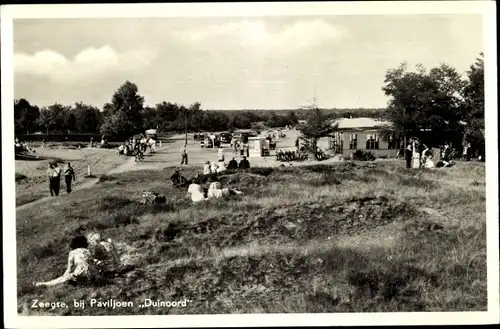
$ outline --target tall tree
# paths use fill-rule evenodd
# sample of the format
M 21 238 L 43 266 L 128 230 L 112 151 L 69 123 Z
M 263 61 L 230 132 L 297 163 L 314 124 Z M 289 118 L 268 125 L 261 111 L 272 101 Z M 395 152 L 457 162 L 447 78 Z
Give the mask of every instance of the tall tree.
M 338 123 L 335 123 L 335 113 L 326 114 L 319 108 L 314 107 L 309 109 L 306 117 L 306 123 L 299 128 L 302 134 L 302 138 L 306 141 L 306 145 L 309 153 L 315 156 L 317 155 L 317 143 L 320 138 L 325 137 L 331 136 L 338 128 Z
M 467 85 L 464 89 L 464 120 L 466 123 L 466 130 L 464 138 L 469 142 L 473 148 L 479 151 L 479 153 L 484 154 L 485 142 L 485 136 L 484 132 L 485 126 L 484 119 L 485 115 L 484 94 L 484 54 L 480 52 L 480 55 L 475 62 L 466 73 L 468 78 Z
M 286 120 L 288 125 L 292 125 L 292 126 L 297 124 L 298 122 L 298 118 L 295 112 L 296 111 L 289 111 L 287 114 Z
M 385 85 L 382 89 L 390 99 L 389 104 L 383 116 L 393 122 L 393 133 L 395 138 L 408 138 L 415 137 L 421 139 L 430 146 L 439 145 L 447 140 L 454 139 L 460 132 L 461 106 L 462 108 L 461 93 L 465 85 L 461 79 L 460 75 L 455 69 L 443 64 L 439 67 L 427 71 L 423 66 L 419 65 L 416 72 L 408 72 L 405 62 L 395 69 L 391 69 L 386 72 Z
M 127 80 L 124 84 L 119 87 L 112 97 L 111 103 L 105 105 L 105 115 L 106 117 L 101 128 L 101 133 L 108 136 L 129 136 L 132 134 L 142 131 L 143 127 L 143 111 L 144 97 L 139 95 L 137 85 Z M 112 127 L 112 125 L 121 125 L 117 127 Z
M 18 100 L 15 100 L 14 105 L 15 131 L 15 133 L 20 134 L 28 134 L 34 132 L 37 128 L 38 120 L 40 116 L 40 111 L 37 106 L 33 106 L 25 99 L 22 98 Z

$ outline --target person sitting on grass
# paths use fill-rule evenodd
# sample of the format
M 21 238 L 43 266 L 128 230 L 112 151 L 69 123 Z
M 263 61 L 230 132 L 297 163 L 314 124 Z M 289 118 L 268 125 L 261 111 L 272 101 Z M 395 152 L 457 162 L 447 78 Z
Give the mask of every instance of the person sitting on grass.
M 187 179 L 180 174 L 180 169 L 178 168 L 176 168 L 174 173 L 171 177 L 172 184 L 176 187 L 184 187 L 188 185 L 188 183 Z
M 198 202 L 207 200 L 207 198 L 204 194 L 200 185 L 198 184 L 193 184 L 195 183 L 191 184 L 190 184 L 187 193 L 188 191 L 188 195 L 190 195 L 192 201 L 196 203 Z
M 211 171 L 210 162 L 208 161 L 207 160 L 203 167 L 203 175 L 210 175 Z
M 217 167 L 218 165 L 217 169 L 217 173 L 221 173 L 227 170 L 225 163 L 223 161 L 219 161 L 221 162 L 218 162 Z
M 232 160 L 229 161 L 227 169 L 230 170 L 234 170 L 238 168 L 238 164 L 236 160 L 235 161 L 235 157 L 233 157 Z
M 122 266 L 119 255 L 114 244 L 110 238 L 106 241 L 101 239 L 101 237 L 99 233 L 94 232 L 89 234 L 87 238 L 89 245 L 89 249 L 93 257 L 97 269 L 100 274 L 106 277 L 111 277 L 116 275 L 122 268 Z
M 428 150 L 428 154 L 427 152 L 425 158 L 423 161 L 423 167 L 429 169 L 433 168 L 435 167 L 434 163 L 432 159 L 433 157 L 431 152 L 430 154 Z
M 78 236 L 73 238 L 70 244 L 71 251 L 69 252 L 67 269 L 62 276 L 53 280 L 44 282 L 36 282 L 34 286 L 52 286 L 65 283 L 74 284 L 81 284 L 90 282 L 97 277 L 97 271 L 92 260 L 92 255 L 88 247 L 88 240 L 83 236 Z
M 217 173 L 217 169 L 218 167 L 216 162 L 214 160 L 211 164 L 210 170 L 212 174 L 213 174 Z
M 243 159 L 240 161 L 239 165 L 239 169 L 249 169 L 250 167 L 249 161 L 247 160 L 246 156 L 243 156 Z

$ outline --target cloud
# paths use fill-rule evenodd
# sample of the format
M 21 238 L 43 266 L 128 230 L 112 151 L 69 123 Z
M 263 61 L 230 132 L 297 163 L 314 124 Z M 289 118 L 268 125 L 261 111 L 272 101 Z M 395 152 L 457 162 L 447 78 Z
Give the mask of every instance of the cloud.
M 215 25 L 199 30 L 190 30 L 181 32 L 177 32 L 177 37 L 188 42 L 197 43 L 214 43 L 221 44 L 225 42 L 239 46 L 264 51 L 274 52 L 277 50 L 286 53 L 297 51 L 302 49 L 336 41 L 342 38 L 340 30 L 329 24 L 321 20 L 305 21 L 300 21 L 288 26 L 280 26 L 280 29 L 276 31 L 271 30 L 267 24 L 262 21 L 243 20 L 238 22 L 233 22 L 221 25 Z
M 47 77 L 51 80 L 69 82 L 89 78 L 99 78 L 105 75 L 122 70 L 127 71 L 142 69 L 153 61 L 156 56 L 154 52 L 148 49 L 127 51 L 122 53 L 116 51 L 108 45 L 98 48 L 87 48 L 78 53 L 73 59 L 69 59 L 57 52 L 50 50 L 45 50 L 37 52 L 33 54 L 20 53 L 14 54 L 14 66 L 16 74 L 34 75 Z

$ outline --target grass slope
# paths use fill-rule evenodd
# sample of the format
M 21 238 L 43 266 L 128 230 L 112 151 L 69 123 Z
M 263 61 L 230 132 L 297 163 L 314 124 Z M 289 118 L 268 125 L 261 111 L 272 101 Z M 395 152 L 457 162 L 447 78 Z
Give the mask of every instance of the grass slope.
M 73 299 L 110 299 L 136 302 L 132 308 L 70 308 L 48 310 L 48 314 L 73 315 L 250 313 L 263 312 L 295 312 L 483 311 L 487 308 L 485 184 L 484 163 L 459 163 L 457 167 L 443 170 L 407 170 L 398 162 L 385 161 L 370 163 L 341 163 L 333 165 L 296 168 L 256 168 L 246 172 L 228 173 L 222 177 L 223 185 L 242 189 L 246 195 L 192 206 L 184 191 L 173 189 L 169 181 L 172 169 L 167 167 L 162 171 L 137 171 L 104 178 L 92 189 L 78 191 L 68 197 L 17 212 L 18 298 L 19 311 L 34 299 L 72 303 Z M 34 288 L 31 281 L 51 279 L 65 271 L 69 239 L 76 233 L 86 233 L 95 228 L 107 237 L 130 244 L 140 251 L 141 261 L 136 269 L 97 289 L 91 286 Z M 140 308 L 136 306 L 145 298 L 173 301 L 187 299 L 191 300 L 187 307 L 165 308 Z M 166 205 L 150 207 L 139 204 L 142 189 L 152 189 L 169 197 Z

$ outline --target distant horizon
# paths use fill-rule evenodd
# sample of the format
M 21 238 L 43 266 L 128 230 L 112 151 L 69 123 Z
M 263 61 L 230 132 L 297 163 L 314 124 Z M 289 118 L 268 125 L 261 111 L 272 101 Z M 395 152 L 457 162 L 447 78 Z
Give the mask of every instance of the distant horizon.
M 309 109 L 304 107 L 288 108 L 230 108 L 226 109 L 216 108 L 204 108 L 202 103 L 200 110 L 207 111 L 303 111 L 308 111 Z M 71 104 L 67 104 L 58 102 L 45 106 L 40 106 L 26 98 L 22 97 L 18 98 L 15 98 L 14 101 L 24 99 L 29 102 L 31 106 L 37 106 L 41 109 L 53 105 L 58 104 L 64 106 L 73 106 L 76 104 L 81 102 L 85 105 L 94 107 L 98 109 L 102 112 L 103 110 L 103 106 L 97 106 L 86 103 L 82 101 L 76 101 Z M 368 110 L 383 110 L 387 107 L 362 107 L 344 108 L 330 107 L 330 108 L 318 106 L 317 108 L 323 110 L 335 110 L 342 111 L 361 110 L 359 111 Z M 145 103 L 144 107 L 150 107 L 154 108 L 157 104 L 151 105 L 146 105 Z M 177 105 L 184 106 L 188 106 L 191 104 L 183 104 L 177 103 Z M 175 102 L 164 101 L 164 102 L 175 104 Z

